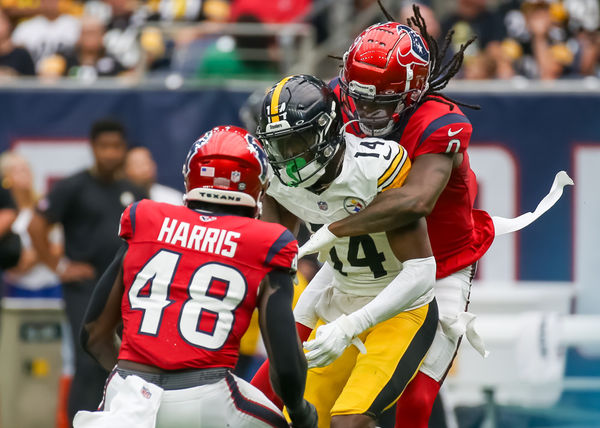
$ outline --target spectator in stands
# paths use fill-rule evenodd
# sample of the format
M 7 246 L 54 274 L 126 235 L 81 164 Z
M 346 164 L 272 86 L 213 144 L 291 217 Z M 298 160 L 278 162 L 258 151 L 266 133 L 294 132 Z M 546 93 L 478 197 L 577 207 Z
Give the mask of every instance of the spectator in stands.
M 15 45 L 25 47 L 31 55 L 37 67 L 41 65 L 42 60 L 52 55 L 73 47 L 76 43 L 78 39 L 80 31 L 79 18 L 68 14 L 61 14 L 59 7 L 59 0 L 46 0 L 41 3 L 39 14 L 18 24 L 15 29 L 12 36 L 12 40 Z
M 171 64 L 174 44 L 171 40 L 167 40 L 164 36 L 162 31 L 159 27 L 147 26 L 142 31 L 140 35 L 140 47 L 144 53 L 145 67 L 147 73 L 151 73 L 155 75 L 161 73 L 165 74 L 169 72 Z
M 131 69 L 138 65 L 141 58 L 141 52 L 139 44 L 139 38 L 141 29 L 146 23 L 150 14 L 148 8 L 140 5 L 139 2 L 130 0 L 93 0 L 86 2 L 84 11 L 86 15 L 94 16 L 105 24 L 106 32 L 103 38 L 105 48 L 107 53 L 113 57 L 127 69 Z
M 569 23 L 569 13 L 562 2 L 551 0 L 524 0 L 519 6 L 514 2 L 507 4 L 508 8 L 518 6 L 517 8 L 508 10 L 505 16 L 505 20 L 508 36 L 503 43 L 503 50 L 512 61 L 517 74 L 525 77 L 549 80 L 570 76 L 576 76 L 581 74 L 582 66 L 587 68 L 587 73 L 592 72 L 594 60 L 593 55 L 594 48 L 592 43 L 584 56 L 584 49 Z M 592 52 L 591 64 L 589 52 Z M 583 56 L 587 61 L 582 63 Z
M 12 25 L 9 18 L 4 11 L 0 7 L 0 76 L 17 76 L 15 75 L 31 76 L 35 75 L 35 69 L 33 61 L 29 52 L 25 49 L 14 45 L 11 39 Z
M 401 5 L 399 22 L 406 23 L 409 17 L 413 17 L 413 5 L 418 5 L 421 13 L 426 23 L 429 34 L 434 38 L 439 39 L 441 35 L 441 31 L 440 24 L 431 5 L 429 0 L 403 0 Z
M 269 23 L 285 23 L 302 21 L 311 9 L 312 4 L 312 0 L 279 1 L 269 2 L 268 7 L 264 0 L 232 0 L 231 5 L 231 21 L 239 21 L 241 16 L 255 16 L 260 22 Z
M 37 254 L 31 243 L 31 239 L 27 230 L 33 216 L 34 207 L 37 199 L 33 187 L 33 175 L 27 160 L 16 152 L 10 151 L 0 155 L 0 170 L 2 174 L 2 185 L 10 191 L 18 210 L 18 215 L 12 226 L 12 231 L 20 237 L 22 245 L 21 255 L 18 265 L 4 274 L 5 292 L 7 296 L 16 297 L 61 297 L 59 278 L 46 265 L 40 262 Z M 62 235 L 58 229 L 54 229 L 51 234 L 50 241 L 50 250 L 57 258 L 63 255 Z
M 599 65 L 600 57 L 600 3 L 596 0 L 564 0 L 563 4 L 567 11 L 569 16 L 567 24 L 567 29 L 573 33 L 578 42 L 581 49 L 580 62 L 579 66 L 580 74 L 585 76 L 600 73 Z
M 170 0 L 157 0 L 149 3 L 147 6 L 150 13 L 149 21 L 174 22 L 197 22 L 207 20 L 213 20 L 217 19 L 221 21 L 228 20 L 230 9 L 229 1 L 225 0 L 188 0 L 177 2 Z
M 258 78 L 273 79 L 277 77 L 278 69 L 276 65 L 275 42 L 273 36 L 260 34 L 263 28 L 258 17 L 253 15 L 242 15 L 237 17 L 237 23 L 255 25 L 257 35 L 238 35 L 234 37 L 227 35 L 219 36 L 214 43 L 206 48 L 197 69 L 197 77 L 203 78 L 208 77 L 231 78 Z
M 121 123 L 111 120 L 101 120 L 92 125 L 90 139 L 95 162 L 91 168 L 77 173 L 56 183 L 46 197 L 40 201 L 29 227 L 32 243 L 42 261 L 59 276 L 63 285 L 63 295 L 67 317 L 70 324 L 75 345 L 75 372 L 69 396 L 69 415 L 71 419 L 78 410 L 95 410 L 101 400 L 104 382 L 107 374 L 101 366 L 82 349 L 79 339 L 79 333 L 86 308 L 99 275 L 106 270 L 120 245 L 117 232 L 120 215 L 126 206 L 146 196 L 141 189 L 121 177 L 126 153 L 126 143 L 124 127 Z M 57 223 L 62 224 L 65 238 L 65 258 L 59 259 L 51 250 L 48 236 L 52 226 Z
M 127 153 L 125 164 L 125 173 L 127 178 L 139 187 L 145 190 L 151 200 L 168 203 L 176 205 L 183 205 L 183 194 L 175 189 L 160 184 L 156 182 L 157 174 L 157 166 L 149 149 L 142 147 L 133 147 Z
M 44 13 L 43 10 L 49 7 L 58 10 L 58 14 L 67 14 L 75 16 L 81 16 L 83 9 L 82 0 L 58 0 L 58 2 L 51 0 L 38 1 L 0 0 L 0 8 L 4 9 L 4 10 L 13 22 L 19 22 L 24 20 Z
M 78 42 L 72 50 L 60 55 L 64 63 L 64 68 L 63 75 L 89 81 L 93 81 L 98 77 L 116 76 L 125 71 L 125 67 L 115 58 L 111 55 L 107 53 L 103 43 L 103 39 L 105 34 L 105 25 L 98 19 L 91 16 L 84 16 L 81 21 L 81 33 Z
M 11 194 L 4 186 L 0 186 L 0 269 L 6 269 L 14 267 L 19 261 L 21 247 L 19 239 L 15 240 L 15 235 L 11 231 L 11 227 L 17 216 L 16 206 Z
M 468 47 L 465 53 L 465 67 L 469 67 L 469 61 L 474 57 L 476 62 L 470 62 L 481 69 L 480 64 L 486 64 L 493 61 L 493 69 L 495 77 L 504 78 L 512 77 L 514 73 L 509 59 L 504 54 L 500 44 L 505 37 L 505 30 L 502 20 L 502 16 L 497 12 L 489 9 L 485 0 L 458 0 L 456 10 L 442 22 L 442 29 L 441 34 L 446 34 L 452 29 L 454 33 L 450 51 L 455 52 L 472 37 L 476 37 L 475 41 Z

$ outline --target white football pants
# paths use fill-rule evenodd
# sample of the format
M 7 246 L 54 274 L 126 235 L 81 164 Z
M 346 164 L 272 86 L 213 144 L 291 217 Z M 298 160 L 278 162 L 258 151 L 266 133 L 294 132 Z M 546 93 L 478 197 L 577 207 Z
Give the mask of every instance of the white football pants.
M 449 335 L 445 333 L 443 323 L 451 324 L 457 320 L 459 314 L 466 312 L 472 279 L 474 272 L 474 266 L 469 266 L 457 272 L 436 281 L 434 288 L 440 318 L 434 339 L 423 364 L 419 370 L 439 382 L 443 379 L 454 357 L 461 336 Z
M 163 391 L 156 419 L 156 428 L 221 428 L 225 427 L 240 428 L 289 427 L 283 416 L 282 412 L 271 402 L 259 390 L 240 378 L 232 374 L 228 374 L 225 378 L 215 383 L 184 389 Z M 104 409 L 110 411 L 111 402 L 126 381 L 117 373 L 113 374 L 106 388 Z

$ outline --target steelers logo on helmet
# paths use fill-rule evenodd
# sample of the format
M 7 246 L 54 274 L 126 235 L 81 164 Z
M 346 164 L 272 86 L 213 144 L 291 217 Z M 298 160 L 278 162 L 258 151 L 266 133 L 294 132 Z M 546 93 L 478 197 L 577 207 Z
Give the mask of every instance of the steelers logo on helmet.
M 276 176 L 285 185 L 295 187 L 309 187 L 316 183 L 324 174 L 325 168 L 337 151 L 341 142 L 340 131 L 342 124 L 338 103 L 331 89 L 322 81 L 312 76 L 304 75 L 296 75 L 284 78 L 272 88 L 265 97 L 259 124 L 258 136 L 263 143 L 270 163 Z

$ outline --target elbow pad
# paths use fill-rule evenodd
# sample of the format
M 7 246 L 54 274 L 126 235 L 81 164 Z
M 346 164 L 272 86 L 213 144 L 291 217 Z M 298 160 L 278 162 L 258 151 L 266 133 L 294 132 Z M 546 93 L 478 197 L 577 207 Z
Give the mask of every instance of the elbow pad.
M 427 258 L 411 259 L 403 262 L 403 269 L 374 299 L 363 307 L 348 316 L 361 332 L 402 312 L 420 307 L 432 301 L 434 297 L 433 287 L 435 283 L 436 271 L 436 260 L 432 256 Z

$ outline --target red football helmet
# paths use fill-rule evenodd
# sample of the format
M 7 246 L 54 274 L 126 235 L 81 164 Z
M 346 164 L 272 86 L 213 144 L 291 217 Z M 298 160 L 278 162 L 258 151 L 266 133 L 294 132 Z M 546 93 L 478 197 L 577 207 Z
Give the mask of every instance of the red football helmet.
M 268 185 L 268 162 L 267 157 L 259 141 L 245 130 L 232 126 L 220 126 L 212 129 L 201 136 L 192 146 L 187 156 L 183 169 L 186 190 L 185 201 L 193 200 L 221 204 L 257 207 L 257 213 L 260 208 L 260 201 Z
M 418 102 L 427 88 L 430 68 L 430 58 L 428 46 L 422 36 L 410 27 L 396 22 L 388 22 L 369 27 L 358 36 L 344 56 L 344 65 L 340 75 L 343 103 L 347 109 L 352 110 L 350 97 L 354 103 L 362 131 L 369 135 L 382 136 L 390 132 L 402 113 Z

